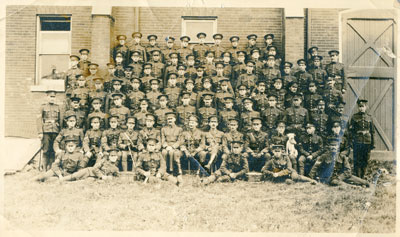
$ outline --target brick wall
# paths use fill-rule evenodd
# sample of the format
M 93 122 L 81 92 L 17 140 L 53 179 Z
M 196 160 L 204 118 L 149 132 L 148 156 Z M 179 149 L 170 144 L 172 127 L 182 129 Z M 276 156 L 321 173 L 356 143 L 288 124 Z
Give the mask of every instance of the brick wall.
M 312 46 L 317 46 L 319 49 L 320 55 L 324 57 L 324 63 L 327 63 L 329 59 L 328 51 L 334 49 L 339 50 L 339 12 L 346 9 L 308 9 L 307 15 L 308 19 L 308 48 Z
M 7 6 L 6 11 L 6 70 L 5 74 L 6 78 L 5 83 L 6 88 L 5 93 L 5 136 L 36 137 L 36 116 L 39 108 L 45 99 L 45 94 L 41 92 L 31 92 L 30 88 L 34 83 L 35 73 L 36 67 L 35 63 L 36 59 L 36 14 L 72 14 L 72 47 L 71 52 L 76 54 L 80 48 L 84 47 L 91 48 L 91 7 L 80 7 L 26 6 Z M 59 104 L 63 99 L 63 95 L 59 94 L 57 98 Z
M 218 32 L 223 34 L 224 38 L 222 44 L 226 46 L 230 45 L 229 37 L 233 35 L 237 35 L 241 38 L 240 45 L 245 46 L 247 42 L 246 35 L 254 33 L 259 36 L 257 44 L 263 48 L 263 36 L 267 33 L 271 33 L 275 34 L 275 40 L 279 51 L 282 52 L 282 32 L 283 24 L 282 19 L 283 9 L 273 8 L 160 8 L 149 8 L 141 7 L 139 10 L 139 30 L 144 34 L 143 41 L 147 41 L 146 37 L 150 34 L 157 34 L 159 37 L 159 45 L 165 45 L 165 36 L 172 36 L 178 39 L 181 35 L 181 16 L 218 16 Z M 135 11 L 134 7 L 113 7 L 113 16 L 115 19 L 115 35 L 120 34 L 126 34 L 130 39 L 131 33 L 135 31 L 134 27 L 135 23 Z
M 304 18 L 302 17 L 297 17 L 295 18 L 286 18 L 285 21 L 285 60 L 291 62 L 295 65 L 297 60 L 304 57 L 304 43 L 305 42 L 304 35 Z
M 101 15 L 93 15 L 92 20 L 92 38 L 91 36 L 92 42 L 92 60 L 99 64 L 101 67 L 105 67 L 105 66 L 110 60 L 110 47 L 109 49 L 110 41 L 110 23 L 111 19 L 109 16 Z

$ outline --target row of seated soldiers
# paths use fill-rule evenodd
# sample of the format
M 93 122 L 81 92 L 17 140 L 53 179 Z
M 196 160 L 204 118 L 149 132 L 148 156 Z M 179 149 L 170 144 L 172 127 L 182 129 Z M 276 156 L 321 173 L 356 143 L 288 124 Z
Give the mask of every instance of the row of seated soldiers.
M 250 123 L 242 127 L 243 118 L 235 116 L 228 118 L 224 132 L 218 129 L 224 118 L 214 113 L 207 117 L 207 128 L 203 130 L 198 128 L 201 120 L 193 113 L 188 114 L 187 123 L 183 122 L 178 127 L 179 114 L 164 105 L 165 109 L 170 110 L 165 112 L 165 121 L 159 122 L 160 117 L 148 111 L 149 103 L 147 99 L 142 99 L 140 105 L 144 120 L 142 126 L 140 122 L 141 116 L 129 114 L 128 108 L 126 117 L 122 118 L 121 114 L 112 112 L 105 114 L 99 110 L 101 98 L 92 99 L 92 106 L 96 107 L 93 112 L 88 115 L 89 128 L 85 131 L 77 125 L 78 117 L 75 109 L 79 109 L 79 99 L 72 99 L 72 109 L 65 112 L 62 119 L 60 109 L 54 102 L 55 91 L 48 91 L 49 103 L 43 106 L 39 118 L 39 133 L 44 142 L 45 158 L 44 166 L 46 170 L 50 167 L 53 150 L 58 157 L 66 153 L 64 141 L 72 137 L 78 145 L 78 151 L 82 154 L 81 161 L 77 163 L 77 168 L 81 169 L 95 164 L 108 156 L 110 152 L 116 150 L 123 171 L 128 170 L 128 157 L 132 160 L 133 171 L 136 167 L 138 154 L 146 152 L 147 142 L 149 138 L 155 139 L 155 151 L 160 152 L 170 174 L 176 174 L 178 184 L 182 184 L 182 165 L 181 160 L 196 170 L 199 175 L 201 170 L 209 171 L 216 170 L 233 155 L 233 144 L 244 143 L 239 156 L 242 169 L 246 169 L 243 162 L 247 163 L 250 171 L 261 171 L 267 174 L 266 170 L 272 169 L 271 163 L 276 163 L 273 158 L 282 156 L 271 151 L 279 148 L 286 147 L 285 157 L 287 169 L 291 172 L 282 172 L 288 177 L 296 180 L 314 182 L 305 176 L 312 178 L 319 177 L 320 167 L 324 165 L 331 168 L 338 156 L 338 148 L 329 150 L 331 137 L 340 145 L 342 164 L 347 173 L 342 180 L 365 185 L 365 181 L 353 176 L 348 176 L 350 168 L 348 160 L 351 136 L 346 134 L 347 118 L 342 115 L 343 108 L 332 113 L 331 120 L 326 124 L 328 129 L 322 138 L 315 130 L 316 125 L 308 120 L 308 116 L 299 114 L 297 108 L 308 113 L 308 111 L 301 107 L 302 95 L 297 93 L 293 98 L 293 106 L 285 111 L 281 120 L 277 120 L 275 126 L 271 129 L 263 127 L 263 119 L 259 116 L 250 117 Z M 289 154 L 286 127 L 293 135 L 298 137 L 296 146 L 299 153 Z M 248 110 L 241 115 L 249 114 L 253 106 L 253 99 L 245 98 L 243 102 Z M 114 94 L 113 100 L 118 109 L 127 107 L 120 107 L 122 100 L 122 94 Z M 206 94 L 203 98 L 204 105 L 211 109 L 212 94 Z M 184 93 L 182 97 L 183 106 L 189 107 L 190 93 Z M 271 108 L 276 108 L 276 96 L 270 95 L 268 101 Z M 216 178 L 221 171 L 203 181 L 205 183 L 212 182 L 212 177 Z M 227 97 L 228 105 L 232 107 L 233 97 Z M 66 128 L 59 131 L 62 120 L 66 123 Z M 293 123 L 299 118 L 303 120 L 300 124 Z M 307 171 L 306 165 L 311 165 L 312 169 Z M 319 107 L 323 112 L 324 102 Z M 159 97 L 168 99 L 167 95 Z M 108 127 L 100 127 L 106 123 Z M 360 106 L 365 102 L 360 101 Z

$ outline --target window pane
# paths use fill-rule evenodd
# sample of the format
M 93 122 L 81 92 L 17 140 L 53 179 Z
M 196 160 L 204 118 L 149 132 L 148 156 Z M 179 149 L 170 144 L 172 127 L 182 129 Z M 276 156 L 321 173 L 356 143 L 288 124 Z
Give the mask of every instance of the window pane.
M 40 73 L 39 77 L 42 79 L 63 79 L 64 72 L 66 72 L 68 68 L 69 64 L 69 55 L 40 55 L 39 59 Z
M 197 33 L 201 32 L 205 32 L 207 34 L 206 41 L 206 42 L 210 42 L 213 41 L 212 34 L 213 36 L 213 26 L 214 22 L 200 20 L 195 22 L 191 21 L 186 21 L 186 35 L 187 35 L 192 39 L 194 39 L 191 41 L 197 41 Z
M 55 16 L 51 17 L 40 17 L 41 25 L 41 31 L 70 31 L 70 23 L 71 17 L 58 17 Z
M 69 54 L 70 52 L 70 33 L 64 32 L 41 32 L 40 41 L 40 54 Z

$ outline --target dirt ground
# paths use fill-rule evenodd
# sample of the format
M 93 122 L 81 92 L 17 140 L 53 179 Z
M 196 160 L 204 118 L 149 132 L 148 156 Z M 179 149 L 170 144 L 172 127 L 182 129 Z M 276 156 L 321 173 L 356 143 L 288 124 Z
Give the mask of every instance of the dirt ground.
M 217 183 L 204 187 L 198 185 L 198 180 L 192 175 L 184 175 L 185 185 L 179 188 L 168 183 L 156 184 L 144 184 L 140 182 L 130 182 L 123 178 L 110 181 L 84 180 L 71 183 L 37 183 L 28 181 L 37 171 L 4 176 L 4 217 L 9 221 L 10 227 L 26 231 L 33 230 L 44 231 L 61 230 L 78 231 L 98 230 L 119 231 L 148 231 L 230 231 L 241 232 L 245 231 L 270 232 L 339 232 L 390 233 L 395 232 L 396 209 L 395 204 L 396 195 L 395 176 L 391 174 L 382 174 L 378 180 L 377 185 L 367 189 L 353 186 L 333 187 L 321 184 L 313 185 L 305 183 L 289 184 L 255 183 L 240 182 L 232 183 Z

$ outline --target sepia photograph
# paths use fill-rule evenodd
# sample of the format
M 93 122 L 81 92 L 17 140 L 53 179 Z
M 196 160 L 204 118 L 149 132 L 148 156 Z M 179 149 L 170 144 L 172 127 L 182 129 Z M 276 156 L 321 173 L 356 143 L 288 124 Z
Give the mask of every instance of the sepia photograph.
M 396 153 L 398 140 L 396 132 L 397 110 L 398 44 L 400 0 L 308 1 L 169 0 L 113 1 L 19 0 L 3 2 L 1 10 L 2 64 L 1 104 L 2 124 L 1 174 L 3 187 L 1 216 L 2 236 L 40 236 L 77 233 L 84 236 L 105 231 L 109 234 L 130 232 L 137 235 L 189 235 L 210 232 L 228 235 L 232 233 L 290 236 L 350 235 L 397 236 L 397 172 Z

